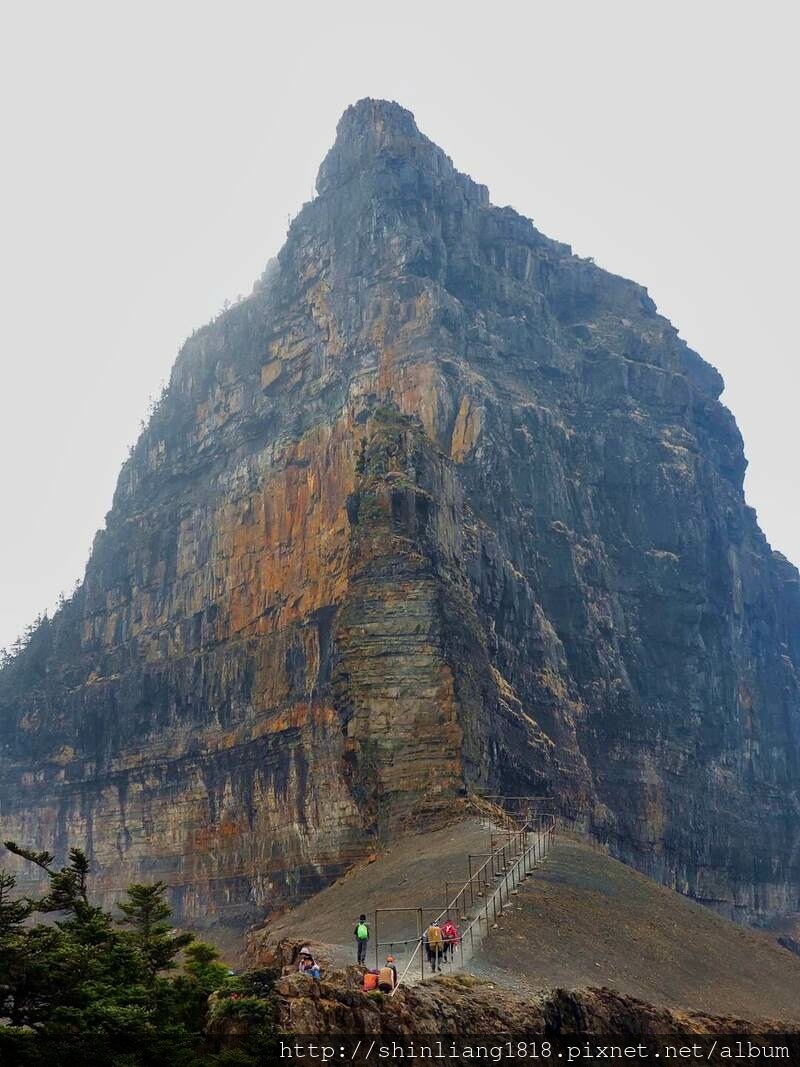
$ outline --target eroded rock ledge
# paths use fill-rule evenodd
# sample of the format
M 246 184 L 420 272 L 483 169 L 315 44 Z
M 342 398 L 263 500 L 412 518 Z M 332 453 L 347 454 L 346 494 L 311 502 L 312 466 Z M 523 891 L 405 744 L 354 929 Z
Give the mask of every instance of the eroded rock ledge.
M 366 1034 L 398 1035 L 413 1034 L 504 1034 L 537 1035 L 583 1034 L 601 1035 L 740 1034 L 800 1033 L 800 1027 L 777 1020 L 746 1020 L 734 1017 L 660 1008 L 606 988 L 548 990 L 526 999 L 489 983 L 482 983 L 467 975 L 444 977 L 399 990 L 394 997 L 360 992 L 361 973 L 356 966 L 334 973 L 319 983 L 297 973 L 280 978 L 276 986 L 280 1029 L 288 1033 L 301 1035 Z

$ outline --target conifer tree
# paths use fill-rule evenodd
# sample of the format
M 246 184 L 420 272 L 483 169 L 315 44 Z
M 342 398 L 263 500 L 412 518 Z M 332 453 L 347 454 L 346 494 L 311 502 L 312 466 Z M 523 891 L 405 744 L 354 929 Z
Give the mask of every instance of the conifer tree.
M 171 924 L 167 920 L 172 912 L 170 906 L 164 898 L 167 887 L 162 880 L 150 885 L 134 883 L 128 887 L 127 898 L 118 905 L 123 914 L 120 924 L 132 927 L 131 934 L 143 957 L 151 982 L 159 972 L 176 967 L 175 957 L 194 940 L 192 933 L 173 933 Z

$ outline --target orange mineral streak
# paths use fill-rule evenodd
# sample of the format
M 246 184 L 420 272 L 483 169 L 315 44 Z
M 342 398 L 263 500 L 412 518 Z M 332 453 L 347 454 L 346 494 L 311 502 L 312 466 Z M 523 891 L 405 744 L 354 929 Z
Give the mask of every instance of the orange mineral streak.
M 331 289 L 330 282 L 322 278 L 309 292 L 307 298 L 312 319 L 324 339 L 326 354 L 335 357 L 340 355 L 345 349 L 345 340 L 340 330 L 335 316 L 330 307 L 329 296 Z
M 216 630 L 218 639 L 274 632 L 301 620 L 320 607 L 340 601 L 347 586 L 347 553 L 348 525 L 345 502 L 354 485 L 353 436 L 346 417 L 331 426 L 320 426 L 289 446 L 278 461 L 280 468 L 270 473 L 259 490 L 247 496 L 225 502 L 214 515 L 216 558 L 222 562 L 227 585 Z
M 431 324 L 434 309 L 431 291 L 426 288 L 413 299 L 399 303 L 393 296 L 374 301 L 378 310 L 367 334 L 378 355 L 377 386 L 380 396 L 396 404 L 403 413 L 419 417 L 428 436 L 440 445 L 443 426 L 447 419 L 447 391 L 442 380 L 439 364 L 442 352 L 428 355 Z
M 475 406 L 466 394 L 461 401 L 452 436 L 451 449 L 451 458 L 458 463 L 462 463 L 475 447 L 481 432 L 482 422 L 482 412 L 480 408 Z

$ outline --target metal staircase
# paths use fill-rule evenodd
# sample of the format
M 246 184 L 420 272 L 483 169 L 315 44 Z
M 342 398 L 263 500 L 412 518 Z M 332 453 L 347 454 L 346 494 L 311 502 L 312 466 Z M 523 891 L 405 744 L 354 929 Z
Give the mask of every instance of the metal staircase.
M 374 926 L 376 967 L 385 952 L 400 957 L 398 980 L 392 995 L 403 985 L 422 981 L 434 971 L 447 974 L 459 971 L 472 959 L 525 878 L 546 859 L 553 842 L 556 826 L 555 816 L 541 811 L 542 804 L 550 797 L 482 797 L 481 817 L 488 835 L 488 852 L 467 855 L 468 877 L 462 884 L 445 883 L 445 908 L 379 908 L 375 910 Z M 449 918 L 459 928 L 460 944 L 456 949 L 437 954 L 432 968 L 426 957 L 424 932 L 432 922 L 440 926 Z M 382 938 L 381 932 L 398 920 L 406 927 L 416 926 L 416 936 Z

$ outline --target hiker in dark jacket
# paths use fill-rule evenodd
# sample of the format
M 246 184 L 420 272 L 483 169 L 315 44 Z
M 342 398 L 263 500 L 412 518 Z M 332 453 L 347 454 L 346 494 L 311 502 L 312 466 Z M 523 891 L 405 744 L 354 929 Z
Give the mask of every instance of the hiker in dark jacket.
M 370 934 L 368 925 L 366 920 L 366 916 L 362 913 L 354 929 L 354 935 L 356 939 L 357 951 L 357 964 L 364 964 L 366 960 L 367 948 Z

